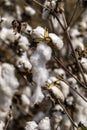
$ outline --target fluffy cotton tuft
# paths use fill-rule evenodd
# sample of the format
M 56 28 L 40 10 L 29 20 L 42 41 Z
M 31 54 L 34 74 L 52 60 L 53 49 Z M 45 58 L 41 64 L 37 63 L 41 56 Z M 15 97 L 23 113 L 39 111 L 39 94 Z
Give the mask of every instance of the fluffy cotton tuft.
M 32 37 L 35 38 L 44 38 L 44 35 L 45 29 L 40 26 L 36 27 L 36 28 L 32 30 Z
M 30 43 L 29 43 L 28 39 L 24 36 L 21 35 L 21 36 L 18 41 L 18 43 L 19 47 L 25 51 L 27 51 L 29 48 Z
M 17 60 L 16 64 L 18 68 L 19 68 L 23 71 L 25 69 L 31 70 L 32 66 L 30 62 L 29 61 L 28 56 L 27 58 L 27 53 L 25 52 L 21 55 L 23 56 L 18 57 Z
M 41 130 L 51 130 L 50 120 L 49 117 L 46 117 L 40 121 L 38 125 L 38 128 Z
M 26 14 L 30 15 L 31 16 L 35 14 L 36 12 L 33 8 L 29 6 L 25 6 L 25 10 Z
M 43 43 L 38 44 L 38 45 L 35 51 L 31 57 L 30 56 L 30 60 L 32 65 L 33 81 L 37 84 L 37 87 L 34 94 L 32 98 L 33 102 L 36 103 L 41 102 L 41 101 L 43 98 L 44 97 L 42 92 L 41 90 L 41 86 L 44 86 L 46 81 L 47 81 L 47 80 L 49 76 L 48 70 L 46 68 L 46 64 L 49 59 L 50 61 L 51 56 L 51 52 L 52 52 L 50 47 L 46 45 L 46 44 L 42 42 Z
M 87 58 L 82 58 L 81 61 L 81 63 L 85 71 L 87 72 Z
M 4 124 L 5 126 L 4 122 L 0 121 L 0 130 L 4 130 Z
M 53 33 L 49 33 L 49 37 L 51 38 L 53 45 L 55 45 L 59 50 L 63 48 L 64 43 L 63 43 L 62 39 L 55 34 Z
M 27 123 L 25 129 L 26 130 L 38 130 L 37 126 L 38 128 L 38 126 L 35 121 L 30 121 L 28 122 Z
M 11 104 L 12 98 L 17 89 L 19 85 L 18 81 L 15 75 L 15 69 L 13 65 L 5 63 L 3 63 L 0 67 L 0 96 L 1 94 L 0 103 L 0 117 L 1 119 L 5 118 L 6 115 L 8 111 Z
M 12 42 L 12 43 L 16 40 L 17 40 L 20 35 L 21 34 L 17 33 L 16 36 L 13 31 L 13 29 L 8 29 L 4 27 L 1 31 L 0 34 L 0 38 L 4 41 L 5 39 L 6 43 Z

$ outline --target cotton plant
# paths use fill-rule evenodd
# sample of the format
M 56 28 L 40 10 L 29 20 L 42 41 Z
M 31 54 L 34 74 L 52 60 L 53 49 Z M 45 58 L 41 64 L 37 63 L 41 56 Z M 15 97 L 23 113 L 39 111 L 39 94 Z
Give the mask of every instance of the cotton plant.
M 86 25 L 87 23 L 86 10 L 81 16 L 81 21 L 75 24 L 73 22 L 69 23 L 68 15 L 64 13 L 67 12 L 66 1 L 60 0 L 61 1 L 53 0 L 44 0 L 43 4 L 39 3 L 35 0 L 31 1 L 26 0 L 26 1 L 15 0 L 14 2 L 10 0 L 5 0 L 0 10 L 2 16 L 0 20 L 0 56 L 1 54 L 0 63 L 0 92 L 1 96 L 0 103 L 0 129 L 3 130 L 3 126 L 6 126 L 7 115 L 11 105 L 12 106 L 13 118 L 11 125 L 7 124 L 8 129 L 13 129 L 16 123 L 14 122 L 18 121 L 18 129 L 22 128 L 26 130 L 50 130 L 54 129 L 59 130 L 63 129 L 66 130 L 74 129 L 71 127 L 78 127 L 80 120 L 83 125 L 87 126 L 86 119 L 87 121 L 87 104 L 82 100 L 86 99 L 86 95 L 84 87 L 86 88 L 86 83 L 85 85 L 84 78 L 87 82 L 87 63 L 86 48 L 84 44 L 86 43 L 86 35 L 87 29 Z M 32 21 L 35 15 L 37 21 L 38 10 L 35 10 L 33 6 L 37 4 L 41 5 L 40 24 L 36 22 L 35 25 Z M 15 65 L 17 69 L 19 74 L 19 82 L 15 73 Z M 18 96 L 17 101 L 18 104 L 14 103 L 15 96 Z M 10 61 L 9 55 L 14 59 Z M 20 123 L 23 119 L 24 124 Z M 12 11 L 7 10 L 9 7 Z M 3 0 L 0 3 L 2 5 Z M 66 15 L 68 21 L 66 21 Z M 65 12 L 63 11 L 65 7 Z M 77 66 L 77 71 L 75 71 Z M 29 118 L 26 120 L 27 116 Z M 77 65 L 74 67 L 72 66 Z M 44 22 L 45 26 L 43 24 Z

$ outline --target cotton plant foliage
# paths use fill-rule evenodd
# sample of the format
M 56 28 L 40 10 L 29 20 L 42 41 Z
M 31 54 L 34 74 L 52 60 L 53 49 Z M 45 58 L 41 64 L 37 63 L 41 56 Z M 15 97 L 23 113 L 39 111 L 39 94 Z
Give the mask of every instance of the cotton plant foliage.
M 81 1 L 79 0 L 75 6 L 79 6 L 80 9 L 84 8 L 83 13 L 78 17 L 81 19 L 78 19 L 77 15 L 79 11 L 77 7 L 72 9 L 70 1 L 74 6 L 76 0 L 72 1 L 66 0 L 67 1 L 59 0 L 44 0 L 46 1 L 34 0 L 30 1 L 26 0 L 1 0 L 0 3 L 0 130 L 17 130 L 21 129 L 26 130 L 74 130 L 72 129 L 81 130 L 87 130 L 87 96 L 86 92 L 87 86 L 87 13 L 86 6 L 87 2 L 85 0 Z M 76 14 L 73 14 L 74 10 Z M 74 15 L 71 17 L 72 14 Z

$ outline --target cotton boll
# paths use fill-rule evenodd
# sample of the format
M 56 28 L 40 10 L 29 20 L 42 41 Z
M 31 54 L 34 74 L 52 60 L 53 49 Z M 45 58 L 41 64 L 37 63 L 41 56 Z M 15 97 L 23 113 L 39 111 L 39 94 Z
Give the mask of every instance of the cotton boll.
M 44 8 L 42 14 L 42 19 L 45 20 L 49 17 L 50 13 L 50 11 Z
M 28 39 L 24 36 L 21 35 L 21 36 L 18 41 L 18 45 L 25 51 L 27 51 L 29 48 L 30 43 L 29 43 Z
M 55 111 L 53 114 L 54 119 L 56 124 L 55 125 L 56 128 L 60 122 L 62 121 L 63 117 L 61 111 Z M 56 125 L 57 123 L 57 126 Z
M 64 70 L 61 68 L 57 69 L 54 69 L 54 73 L 55 73 L 57 77 L 58 75 L 64 77 L 62 78 L 66 79 L 66 75 Z
M 36 122 L 34 121 L 30 121 L 26 123 L 26 125 L 25 130 L 38 130 L 38 126 Z
M 63 122 L 61 126 L 61 129 L 66 130 L 70 130 L 71 129 L 71 125 L 72 125 L 70 121 L 67 116 L 68 115 L 64 115 L 63 118 Z
M 38 125 L 38 128 L 41 130 L 51 130 L 50 120 L 49 117 L 46 117 L 40 121 Z
M 43 92 L 42 94 L 41 86 L 37 86 L 33 95 L 31 98 L 31 106 L 35 106 L 33 105 L 38 104 L 41 102 L 42 102 L 42 101 L 44 97 Z
M 58 81 L 57 80 L 57 78 L 53 76 L 49 78 L 52 82 Z
M 29 61 L 28 56 L 27 58 L 27 54 L 28 53 L 24 52 L 21 57 L 18 57 L 17 60 L 16 64 L 18 68 L 19 68 L 23 71 L 25 69 L 31 70 L 32 66 L 30 62 Z
M 46 64 L 49 59 L 50 61 L 51 55 L 51 50 L 49 46 L 45 45 L 45 43 L 40 43 L 37 47 L 35 51 L 31 56 L 30 59 L 32 66 L 33 81 L 35 82 L 37 86 L 35 91 L 32 97 L 33 103 L 35 103 L 33 104 L 38 103 L 42 101 L 44 96 L 41 90 L 41 87 L 45 85 L 45 83 L 47 80 L 49 76 L 49 73 L 47 69 L 46 68 Z
M 27 96 L 23 94 L 21 96 L 22 103 L 24 106 L 28 106 L 30 103 L 30 102 Z
M 43 63 L 39 63 L 41 58 L 40 59 L 40 55 L 36 52 L 35 52 L 31 55 L 30 60 L 31 63 L 33 65 L 31 66 L 38 67 L 39 64 L 43 65 L 41 64 Z
M 16 33 L 18 34 L 15 35 L 12 29 L 3 28 L 0 33 L 0 37 L 4 42 L 4 39 L 6 43 L 9 44 L 9 41 L 13 43 L 16 39 L 17 40 L 20 35 L 21 34 Z
M 6 117 L 8 113 L 8 110 L 4 111 L 0 110 L 0 120 L 4 120 Z
M 4 130 L 4 125 L 5 125 L 3 121 L 0 121 L 0 130 Z
M 5 14 L 1 19 L 2 21 L 1 26 L 7 28 L 11 28 L 11 23 L 14 19 L 15 18 L 7 13 L 5 13 Z
M 73 38 L 72 41 L 72 45 L 74 49 L 77 49 L 78 47 L 82 50 L 84 50 L 84 45 L 82 40 L 84 40 L 80 38 L 76 39 L 78 38 Z
M 50 89 L 56 98 L 62 100 L 60 101 L 64 101 L 64 96 L 62 92 L 58 87 L 54 86 Z
M 87 58 L 82 58 L 81 61 L 81 63 L 85 71 L 87 71 Z
M 69 105 L 73 105 L 74 99 L 74 97 L 72 96 L 68 96 L 66 99 L 67 104 Z
M 17 19 L 21 21 L 22 19 L 21 15 L 23 11 L 22 10 L 20 6 L 18 5 L 16 5 L 16 7 Z
M 63 42 L 57 35 L 53 33 L 49 33 L 49 37 L 51 38 L 53 45 L 55 45 L 59 50 L 63 48 L 64 43 Z
M 26 86 L 25 88 L 24 86 L 23 93 L 24 94 L 28 97 L 30 98 L 31 96 L 31 88 L 28 86 Z
M 46 62 L 50 60 L 51 59 L 51 55 L 52 51 L 50 47 L 45 44 L 46 43 L 41 42 L 37 47 L 37 49 L 36 50 L 30 58 L 30 60 L 33 66 L 40 66 L 45 67 Z
M 7 32 L 8 34 L 8 29 L 7 28 L 3 28 L 0 32 L 0 39 L 4 40 L 2 41 L 6 40 Z
M 60 80 L 60 84 L 62 88 L 61 88 L 65 98 L 68 96 L 69 92 L 69 87 L 65 82 L 61 81 Z
M 40 68 L 36 68 L 32 71 L 34 71 L 33 74 L 33 81 L 37 83 L 37 85 L 42 86 L 44 86 L 46 81 L 47 81 L 49 75 L 47 69 L 46 68 L 38 67 Z
M 45 8 L 43 8 L 42 17 L 42 19 L 45 19 L 43 20 L 47 19 L 50 13 L 50 10 L 49 10 Z M 50 2 L 46 0 L 45 1 L 44 6 L 47 7 L 49 7 L 50 6 Z
M 75 78 L 71 77 L 69 79 L 68 77 L 68 82 L 72 85 L 78 84 L 77 83 L 77 82 Z
M 19 85 L 17 78 L 15 76 L 15 69 L 13 65 L 7 63 L 3 63 L 2 66 L 1 74 L 4 81 L 10 86 L 14 89 L 16 89 Z M 9 81 L 9 79 L 10 79 L 10 80 Z
M 48 0 L 45 0 L 44 6 L 48 8 L 49 8 L 49 10 L 45 8 L 43 8 L 42 17 L 42 19 L 45 19 L 43 20 L 47 19 L 50 14 L 50 9 L 54 10 L 56 6 L 56 1 L 53 0 L 49 2 Z
M 35 15 L 36 12 L 32 7 L 28 6 L 24 6 L 26 7 L 23 9 L 25 9 L 25 13 L 31 16 Z
M 74 28 L 70 30 L 70 34 L 72 38 L 76 38 L 79 34 L 80 36 L 80 33 L 77 28 Z
M 51 58 L 52 51 L 50 47 L 44 43 L 42 42 L 38 44 L 37 48 L 37 52 L 42 55 L 43 55 L 46 61 L 49 61 Z
M 29 112 L 30 100 L 30 99 L 24 94 L 21 95 L 22 107 L 27 114 Z
M 63 111 L 63 108 L 58 104 L 56 104 L 53 110 L 58 111 Z
M 45 117 L 45 113 L 44 113 L 41 111 L 40 111 L 34 116 L 33 120 L 37 122 L 38 124 L 40 121 L 41 120 Z
M 9 110 L 10 104 L 11 106 L 12 98 L 13 96 L 15 92 L 16 92 L 19 85 L 18 81 L 15 75 L 15 69 L 13 65 L 7 63 L 3 63 L 0 67 L 0 96 L 1 94 L 0 103 L 0 111 L 1 109 L 0 114 L 1 112 L 0 117 L 2 119 L 4 119 L 6 115 Z
M 45 29 L 40 26 L 38 26 L 38 27 L 32 30 L 32 37 L 35 38 L 44 38 L 44 35 Z

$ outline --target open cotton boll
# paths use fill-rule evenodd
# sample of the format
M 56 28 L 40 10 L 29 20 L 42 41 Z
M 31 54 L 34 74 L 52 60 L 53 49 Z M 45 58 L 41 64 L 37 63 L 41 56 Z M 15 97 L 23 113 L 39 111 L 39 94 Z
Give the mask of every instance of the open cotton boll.
M 25 51 L 27 51 L 29 48 L 30 43 L 29 43 L 28 39 L 24 36 L 21 35 L 21 36 L 18 41 L 18 45 Z
M 9 41 L 13 43 L 16 39 L 19 39 L 17 38 L 21 35 L 17 33 L 16 36 L 14 33 L 12 29 L 8 29 L 4 27 L 0 32 L 0 38 L 4 41 L 5 40 L 8 44 L 8 40 Z
M 68 96 L 69 92 L 69 87 L 65 82 L 61 81 L 60 82 L 61 88 L 65 98 Z
M 48 70 L 46 68 L 38 67 L 40 68 L 35 68 L 33 71 L 33 81 L 37 83 L 37 85 L 44 86 L 46 81 L 47 81 L 49 74 L 48 75 Z
M 85 71 L 87 71 L 87 58 L 82 58 L 81 61 L 81 63 Z
M 70 34 L 72 38 L 76 38 L 77 36 L 81 34 L 78 30 L 77 28 L 74 28 L 70 30 Z
M 1 78 L 5 81 L 7 85 L 11 87 L 12 89 L 16 89 L 19 85 L 18 81 L 15 75 L 15 69 L 13 65 L 7 63 L 3 63 L 1 67 L 1 75 L 2 77 Z M 10 79 L 10 80 L 9 81 L 9 79 Z
M 30 100 L 30 99 L 24 94 L 21 95 L 22 107 L 27 114 L 29 112 Z
M 50 13 L 50 10 L 49 10 L 45 8 L 43 8 L 42 17 L 42 19 L 45 19 L 43 20 L 47 19 Z M 46 0 L 45 0 L 44 5 L 45 7 L 49 7 L 50 6 L 50 2 Z
M 49 37 L 51 38 L 53 45 L 57 47 L 59 50 L 62 49 L 64 44 L 61 38 L 59 38 L 56 34 L 52 33 L 49 33 Z
M 31 70 L 32 66 L 30 62 L 29 61 L 28 56 L 27 58 L 27 54 L 28 53 L 24 52 L 21 57 L 18 57 L 17 60 L 16 64 L 18 68 L 20 68 L 22 70 L 26 69 Z
M 45 8 L 44 7 L 42 14 L 42 19 L 45 20 L 49 17 L 50 13 L 50 11 Z
M 61 129 L 66 130 L 70 130 L 72 125 L 70 121 L 67 116 L 68 115 L 64 115 L 63 118 L 63 122 L 61 126 Z
M 64 99 L 64 94 L 62 92 L 58 87 L 54 86 L 50 89 L 56 98 L 62 100 L 60 101 L 64 101 L 65 97 Z
M 22 105 L 27 106 L 31 103 L 30 102 L 27 96 L 23 94 L 21 95 Z
M 23 90 L 23 94 L 27 96 L 29 99 L 31 96 L 31 90 L 30 86 L 25 86 Z
M 55 73 L 57 77 L 58 75 L 64 77 L 62 78 L 66 79 L 66 75 L 64 70 L 61 68 L 57 69 L 54 69 L 54 73 Z
M 4 27 L 3 27 L 1 31 L 0 32 L 0 39 L 4 41 L 5 40 L 7 39 L 7 34 L 8 36 L 9 29 L 8 29 Z
M 37 123 L 41 122 L 39 121 L 42 120 L 45 116 L 46 115 L 43 111 L 39 111 L 34 117 L 33 120 L 37 122 Z
M 77 83 L 77 82 L 75 78 L 71 77 L 69 79 L 68 77 L 68 82 L 72 85 L 78 84 Z
M 3 63 L 0 67 L 0 93 L 1 97 L 0 100 L 0 111 L 1 109 L 0 114 L 0 118 L 3 119 L 4 119 L 6 115 L 9 110 L 10 104 L 11 106 L 12 98 L 17 89 L 19 85 L 19 83 L 15 75 L 15 69 L 13 65 L 7 63 Z M 3 112 L 4 110 L 4 114 Z
M 50 120 L 49 117 L 46 117 L 40 121 L 38 125 L 38 128 L 41 130 L 51 130 Z
M 36 11 L 31 7 L 29 6 L 25 6 L 24 10 L 25 8 L 25 13 L 28 15 L 32 16 L 35 15 Z
M 49 2 L 50 1 L 45 0 L 44 6 L 50 9 L 50 6 L 53 10 L 54 9 L 56 5 L 56 1 L 53 0 Z M 45 19 L 43 20 L 47 19 L 50 14 L 50 10 L 49 10 L 45 8 L 43 8 L 42 17 L 42 19 Z
M 52 75 L 49 79 L 53 82 L 57 81 L 57 78 L 53 76 Z
M 32 37 L 35 38 L 44 38 L 44 35 L 45 29 L 40 26 L 36 27 L 36 28 L 32 30 Z
M 77 49 L 78 47 L 82 50 L 84 50 L 84 45 L 82 40 L 84 39 L 78 38 L 73 38 L 72 41 L 72 45 L 74 49 Z
M 37 49 L 36 48 L 37 53 L 41 54 L 43 58 L 45 58 L 46 61 L 49 61 L 51 58 L 52 51 L 50 47 L 46 44 L 43 42 L 42 42 L 38 44 Z
M 50 47 L 44 43 L 42 42 L 39 44 L 38 45 L 35 52 L 33 54 L 30 58 L 30 60 L 33 66 L 38 66 L 39 67 L 40 66 L 45 67 L 46 62 L 50 60 L 51 58 L 52 51 Z
M 38 126 L 36 122 L 34 121 L 30 121 L 26 123 L 25 130 L 38 130 Z
M 43 92 L 42 94 L 41 86 L 37 86 L 32 97 L 31 98 L 31 104 L 32 108 L 35 104 L 39 104 L 41 101 L 42 103 L 42 101 L 44 97 Z
M 15 18 L 7 13 L 5 13 L 5 15 L 1 18 L 2 22 L 1 25 L 2 27 L 11 28 L 11 23 L 14 19 Z
M 3 121 L 0 121 L 0 130 L 4 130 L 4 125 L 5 125 Z
M 59 104 L 56 104 L 53 110 L 57 111 L 61 111 L 62 113 L 63 109 Z

